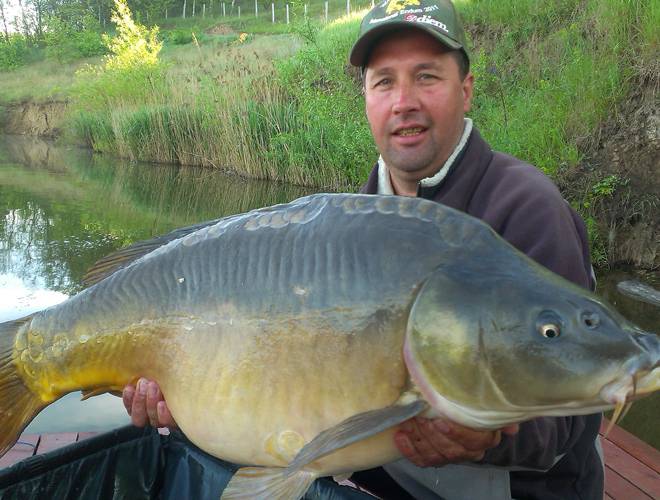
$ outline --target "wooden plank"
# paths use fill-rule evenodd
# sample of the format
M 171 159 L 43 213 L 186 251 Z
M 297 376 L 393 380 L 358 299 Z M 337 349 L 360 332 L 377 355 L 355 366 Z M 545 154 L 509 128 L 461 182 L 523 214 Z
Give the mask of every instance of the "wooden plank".
M 620 448 L 624 450 L 641 462 L 652 469 L 660 475 L 660 452 L 651 446 L 620 427 L 615 425 L 607 436 L 606 439 L 614 443 Z M 603 435 L 609 424 L 608 419 L 603 419 L 600 431 Z
M 614 499 L 619 500 L 654 500 L 649 496 L 647 495 L 628 481 L 622 477 L 616 472 L 609 467 L 606 466 L 605 471 L 605 493 Z
M 72 443 L 75 443 L 79 433 L 72 432 L 74 433 L 62 433 L 44 434 L 41 436 L 41 440 L 37 449 L 36 454 L 42 454 L 62 447 Z
M 91 437 L 93 437 L 99 434 L 100 433 L 94 432 L 80 432 L 79 434 L 78 432 L 77 442 L 82 441 Z
M 39 443 L 40 436 L 36 434 L 22 434 L 16 444 L 0 459 L 0 468 L 8 467 L 26 458 L 28 458 L 34 455 Z
M 660 475 L 609 440 L 603 438 L 602 443 L 605 459 L 605 463 L 620 475 L 653 498 L 660 498 Z

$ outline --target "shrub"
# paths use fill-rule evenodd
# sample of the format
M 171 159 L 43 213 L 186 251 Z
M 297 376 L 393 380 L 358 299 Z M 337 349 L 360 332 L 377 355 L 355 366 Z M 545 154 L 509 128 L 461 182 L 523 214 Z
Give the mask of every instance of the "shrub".
M 164 33 L 164 38 L 166 43 L 174 45 L 184 45 L 193 42 L 193 33 L 191 30 L 183 29 L 174 29 Z
M 106 50 L 100 32 L 100 27 L 94 17 L 86 16 L 77 20 L 64 20 L 56 16 L 52 16 L 47 20 L 44 38 L 47 57 L 55 58 L 60 62 L 70 62 L 81 58 L 104 54 Z
M 158 55 L 163 45 L 158 39 L 158 27 L 156 26 L 150 29 L 134 21 L 129 8 L 125 0 L 114 0 L 116 5 L 111 18 L 117 27 L 117 33 L 115 37 L 103 36 L 111 54 L 106 60 L 105 67 L 109 70 L 128 70 L 135 68 L 153 67 L 158 65 Z
M 4 38 L 0 39 L 0 71 L 6 71 L 14 69 L 25 64 L 28 51 L 28 49 L 25 38 L 19 34 L 11 34 L 8 41 L 4 41 Z
M 296 126 L 283 130 L 274 137 L 272 154 L 278 155 L 278 163 L 285 165 L 294 164 L 301 168 L 318 171 L 335 171 L 338 185 L 333 187 L 345 187 L 358 185 L 366 179 L 369 170 L 377 157 L 363 110 L 360 82 L 345 60 L 358 29 L 359 17 L 354 15 L 337 20 L 320 32 L 318 26 L 306 20 L 296 27 L 296 31 L 307 43 L 294 57 L 280 62 L 277 67 L 281 86 L 289 93 L 296 104 L 295 117 Z M 311 174 L 311 178 L 329 178 L 327 173 L 323 175 Z
M 117 35 L 113 38 L 103 35 L 111 54 L 106 57 L 104 66 L 86 66 L 77 72 L 77 81 L 74 91 L 77 97 L 76 106 L 91 113 L 102 112 L 112 112 L 119 102 L 123 106 L 150 102 L 152 96 L 161 92 L 163 80 L 163 72 L 157 58 L 162 45 L 157 39 L 158 28 L 149 29 L 133 21 L 130 11 L 124 0 L 115 0 L 116 8 L 111 18 L 117 25 Z M 102 128 L 101 137 L 113 137 L 105 132 L 107 126 L 104 121 L 101 127 L 95 119 L 79 129 L 87 140 L 95 136 L 85 127 Z

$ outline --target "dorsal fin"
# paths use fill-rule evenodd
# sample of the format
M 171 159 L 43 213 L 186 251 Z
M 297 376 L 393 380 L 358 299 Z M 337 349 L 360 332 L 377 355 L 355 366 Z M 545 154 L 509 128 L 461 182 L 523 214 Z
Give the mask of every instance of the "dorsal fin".
M 132 244 L 117 251 L 113 252 L 97 261 L 86 273 L 82 280 L 83 287 L 89 287 L 99 282 L 147 254 L 160 247 L 203 228 L 217 223 L 222 219 L 215 219 L 193 225 L 177 229 L 166 234 L 147 240 L 140 241 Z

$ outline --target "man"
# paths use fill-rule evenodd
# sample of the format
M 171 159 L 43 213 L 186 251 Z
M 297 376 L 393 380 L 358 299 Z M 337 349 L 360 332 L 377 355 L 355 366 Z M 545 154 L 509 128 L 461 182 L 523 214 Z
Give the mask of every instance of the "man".
M 550 269 L 584 287 L 593 287 L 586 234 L 583 222 L 565 202 L 554 185 L 539 170 L 512 157 L 492 151 L 465 114 L 470 109 L 474 79 L 469 70 L 469 59 L 462 27 L 450 0 L 386 0 L 372 9 L 362 21 L 360 35 L 351 52 L 349 62 L 362 69 L 366 113 L 380 157 L 361 192 L 415 196 L 432 199 L 482 219 L 517 248 Z M 603 498 L 603 466 L 596 446 L 600 415 L 580 417 L 541 418 L 492 432 L 469 429 L 446 420 L 415 418 L 402 425 L 394 440 L 406 459 L 384 466 L 389 475 L 379 472 L 355 475 L 357 482 L 373 487 L 373 475 L 381 485 L 393 479 L 414 498 L 442 498 L 487 499 L 494 498 L 587 499 Z M 173 424 L 156 385 L 142 380 L 136 398 L 132 386 L 125 391 L 125 402 L 135 424 Z M 405 491 L 394 492 L 388 484 L 387 497 L 401 498 Z

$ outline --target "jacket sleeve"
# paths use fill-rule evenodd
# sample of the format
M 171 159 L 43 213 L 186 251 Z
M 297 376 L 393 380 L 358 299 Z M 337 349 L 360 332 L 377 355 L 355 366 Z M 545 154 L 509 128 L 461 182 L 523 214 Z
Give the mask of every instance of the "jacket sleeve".
M 483 213 L 483 218 L 510 243 L 541 264 L 567 279 L 583 287 L 592 289 L 594 285 L 591 268 L 586 230 L 581 219 L 563 199 L 554 185 L 543 175 L 535 171 L 528 176 L 519 177 L 515 184 L 504 185 L 494 193 L 495 197 L 491 200 L 496 209 Z M 588 416 L 538 418 L 522 423 L 516 436 L 504 436 L 500 444 L 486 453 L 483 463 L 519 469 L 548 470 L 581 439 L 587 425 Z

